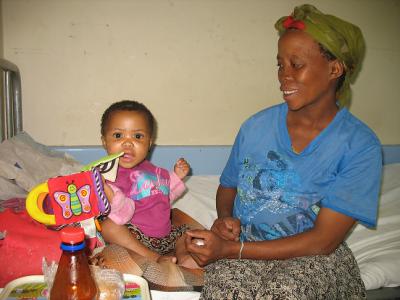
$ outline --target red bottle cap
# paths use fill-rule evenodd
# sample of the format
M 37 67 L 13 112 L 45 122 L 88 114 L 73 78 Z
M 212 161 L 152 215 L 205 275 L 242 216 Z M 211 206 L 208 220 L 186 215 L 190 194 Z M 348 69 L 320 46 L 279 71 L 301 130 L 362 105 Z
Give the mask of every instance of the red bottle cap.
M 80 243 L 85 240 L 83 239 L 85 238 L 84 229 L 80 227 L 67 227 L 61 230 L 61 241 L 64 243 L 72 244 L 76 244 Z

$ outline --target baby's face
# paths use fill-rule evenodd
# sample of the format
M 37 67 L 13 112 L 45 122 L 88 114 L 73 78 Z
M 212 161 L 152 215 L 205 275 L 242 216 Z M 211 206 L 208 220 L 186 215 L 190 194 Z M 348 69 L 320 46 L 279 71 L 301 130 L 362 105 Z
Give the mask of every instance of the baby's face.
M 102 138 L 102 143 L 108 154 L 115 154 L 120 152 L 124 152 L 124 155 L 119 158 L 119 165 L 125 168 L 133 168 L 144 160 L 145 160 L 149 152 L 152 142 L 151 132 L 150 132 L 147 119 L 144 113 L 136 111 L 114 111 L 106 125 L 105 134 Z

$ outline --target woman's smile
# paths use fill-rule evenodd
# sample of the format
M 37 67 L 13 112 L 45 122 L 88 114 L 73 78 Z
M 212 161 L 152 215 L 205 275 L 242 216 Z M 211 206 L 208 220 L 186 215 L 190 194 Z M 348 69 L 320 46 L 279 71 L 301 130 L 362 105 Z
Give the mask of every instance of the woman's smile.
M 288 96 L 293 94 L 297 92 L 297 90 L 284 90 L 283 93 L 285 96 Z

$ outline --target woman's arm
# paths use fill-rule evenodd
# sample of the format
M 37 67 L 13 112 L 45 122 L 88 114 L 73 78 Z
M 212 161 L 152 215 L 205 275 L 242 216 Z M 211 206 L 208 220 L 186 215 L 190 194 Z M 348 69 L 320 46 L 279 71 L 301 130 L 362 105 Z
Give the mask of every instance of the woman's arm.
M 268 260 L 279 259 L 286 259 L 296 257 L 314 255 L 326 255 L 332 253 L 344 239 L 346 235 L 354 224 L 355 220 L 347 216 L 327 208 L 321 208 L 316 221 L 314 228 L 308 231 L 292 236 L 280 239 L 258 242 L 245 242 L 241 254 L 241 258 L 254 259 L 264 259 Z M 222 258 L 238 258 L 241 246 L 240 242 L 229 241 L 221 238 L 217 235 L 210 231 L 204 231 L 197 230 L 187 232 L 186 246 L 188 250 L 199 265 L 203 266 Z M 205 245 L 200 247 L 190 242 L 192 238 L 200 238 L 204 239 Z
M 236 188 L 228 188 L 224 187 L 221 185 L 219 185 L 217 190 L 216 197 L 216 206 L 218 217 L 219 218 L 227 217 L 231 217 L 232 215 L 233 205 L 235 197 L 237 193 L 237 192 Z
M 216 201 L 216 205 L 218 217 L 214 222 L 211 228 L 212 231 L 220 237 L 226 240 L 236 241 L 239 240 L 240 228 L 240 221 L 237 219 L 232 217 L 232 213 L 234 200 L 237 192 L 236 188 L 227 188 L 220 185 L 217 190 Z

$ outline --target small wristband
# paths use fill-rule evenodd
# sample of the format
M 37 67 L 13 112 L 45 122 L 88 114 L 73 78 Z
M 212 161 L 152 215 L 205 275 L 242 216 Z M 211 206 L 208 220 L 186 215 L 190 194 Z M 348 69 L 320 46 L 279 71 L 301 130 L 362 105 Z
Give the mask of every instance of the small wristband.
M 238 257 L 239 260 L 242 259 L 242 253 L 244 246 L 243 240 L 242 242 L 241 240 L 241 244 Z

